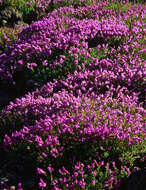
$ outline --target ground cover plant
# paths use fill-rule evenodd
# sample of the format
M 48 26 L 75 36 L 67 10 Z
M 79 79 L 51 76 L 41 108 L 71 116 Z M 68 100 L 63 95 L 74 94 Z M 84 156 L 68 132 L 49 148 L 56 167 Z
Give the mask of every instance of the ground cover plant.
M 145 170 L 146 141 L 145 113 L 145 71 L 146 57 L 145 53 L 146 29 L 146 4 L 135 4 L 125 1 L 121 2 L 95 1 L 52 1 L 54 5 L 53 9 L 47 12 L 46 8 L 50 5 L 44 3 L 46 2 L 41 0 L 35 2 L 31 0 L 30 4 L 45 12 L 44 16 L 26 27 L 22 26 L 19 30 L 15 29 L 1 31 L 0 42 L 2 45 L 0 57 L 0 88 L 12 89 L 23 93 L 0 110 L 0 189 L 28 189 L 77 190 L 84 189 L 103 190 L 126 189 L 127 180 L 131 173 Z M 30 81 L 39 84 L 28 90 L 25 85 Z M 145 186 L 145 180 L 143 180 L 138 188 L 140 190 L 144 190 Z

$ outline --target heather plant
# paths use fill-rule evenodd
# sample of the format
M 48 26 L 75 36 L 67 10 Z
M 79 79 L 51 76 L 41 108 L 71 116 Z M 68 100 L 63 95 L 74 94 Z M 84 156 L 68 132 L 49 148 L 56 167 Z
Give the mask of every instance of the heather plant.
M 107 185 L 112 188 L 114 184 L 114 181 L 125 177 L 127 174 L 125 168 L 128 166 L 120 166 L 118 162 L 115 159 L 119 155 L 123 153 L 133 144 L 140 141 L 144 138 L 144 121 L 143 119 L 144 109 L 137 107 L 133 102 L 136 97 L 133 99 L 127 96 L 122 95 L 122 90 L 118 99 L 112 99 L 110 93 L 108 93 L 104 96 L 99 96 L 94 100 L 83 96 L 76 98 L 67 92 L 63 91 L 59 93 L 54 94 L 52 98 L 44 98 L 40 96 L 37 97 L 29 95 L 21 99 L 17 99 L 16 105 L 11 103 L 2 114 L 1 118 L 5 121 L 1 123 L 3 127 L 7 127 L 7 134 L 0 138 L 4 140 L 4 148 L 10 149 L 10 151 L 14 151 L 18 149 L 22 146 L 29 147 L 30 151 L 35 149 L 35 155 L 37 158 L 37 162 L 35 163 L 35 167 L 39 167 L 37 171 L 40 176 L 45 174 L 44 179 L 45 179 L 46 187 L 50 188 L 50 184 L 54 188 L 56 186 L 64 188 L 67 183 L 71 187 L 76 187 L 79 183 L 80 188 L 94 186 L 100 189 Z M 77 167 L 78 162 L 84 163 L 86 170 L 76 171 L 79 175 L 74 174 Z M 115 161 L 116 161 L 115 177 L 108 167 L 108 163 L 110 164 Z M 96 169 L 92 168 L 90 164 L 93 164 L 95 159 L 99 164 Z M 96 185 L 90 182 L 94 179 L 96 184 L 96 176 L 99 181 Z M 62 167 L 66 169 L 68 177 L 66 175 L 61 169 Z M 47 170 L 47 167 L 52 168 L 49 172 L 51 172 L 51 177 Z M 20 128 L 18 120 L 20 121 L 22 127 Z M 10 124 L 7 123 L 7 118 L 9 118 Z M 65 176 L 68 178 L 65 181 L 63 180 Z M 85 183 L 83 185 L 80 180 Z M 110 180 L 112 176 L 112 183 Z M 83 177 L 81 171 L 83 171 Z
M 11 102 L 0 111 L 0 156 L 2 174 L 0 175 L 1 189 L 59 189 L 97 189 L 101 190 L 106 189 L 120 189 L 120 186 L 133 171 L 143 169 L 145 164 L 140 164 L 137 159 L 140 155 L 144 160 L 146 138 L 145 121 L 145 111 L 144 107 L 145 97 L 145 45 L 145 6 L 128 4 L 123 2 L 88 2 L 88 5 L 83 1 L 58 2 L 54 1 L 54 7 L 58 6 L 54 11 L 49 13 L 42 19 L 33 23 L 22 30 L 14 44 L 8 45 L 5 51 L 0 56 L 0 73 L 1 85 L 6 84 L 10 82 L 21 90 L 22 84 L 30 78 L 41 83 L 40 88 L 32 92 L 27 93 Z M 46 11 L 48 5 L 41 1 L 37 1 L 36 5 L 36 9 L 42 9 Z M 22 168 L 15 175 L 17 169 L 16 165 Z M 26 176 L 25 171 L 29 168 L 30 173 Z M 25 181 L 30 180 L 29 184 Z
M 74 18 L 70 19 L 71 18 L 61 16 L 61 18 L 56 15 L 54 19 L 53 15 L 48 18 L 44 18 L 43 21 L 39 21 L 33 24 L 29 27 L 24 29 L 21 33 L 17 43 L 7 49 L 6 54 L 1 55 L 2 65 L 1 67 L 3 67 L 1 77 L 2 80 L 13 80 L 15 83 L 13 76 L 17 70 L 23 70 L 26 68 L 31 70 L 35 73 L 31 77 L 40 76 L 37 80 L 47 80 L 60 77 L 62 75 L 66 75 L 71 70 L 73 70 L 73 68 L 68 60 L 68 56 L 65 55 L 69 52 L 72 47 L 82 48 L 82 43 L 87 41 L 89 47 L 95 45 L 91 42 L 95 40 L 99 45 L 103 40 L 105 43 L 112 37 L 117 36 L 118 41 L 122 40 L 126 34 L 127 30 L 126 26 L 119 20 L 119 24 L 113 22 L 117 21 L 112 21 L 106 20 L 102 22 L 95 20 L 90 21 L 86 20 L 81 21 Z M 52 71 L 52 64 L 57 66 Z M 76 23 L 80 29 L 72 25 Z M 110 24 L 110 28 L 106 28 L 106 24 Z M 90 23 L 88 31 L 86 26 Z M 5 73 L 9 73 L 6 78 Z M 66 57 L 67 62 L 63 60 Z M 36 37 L 37 39 L 38 44 L 36 44 Z M 113 28 L 114 32 L 110 32 Z M 10 64 L 14 65 L 10 68 Z M 60 57 L 64 55 L 64 58 Z M 60 76 L 55 76 L 59 74 Z M 44 34 L 45 35 L 39 35 Z

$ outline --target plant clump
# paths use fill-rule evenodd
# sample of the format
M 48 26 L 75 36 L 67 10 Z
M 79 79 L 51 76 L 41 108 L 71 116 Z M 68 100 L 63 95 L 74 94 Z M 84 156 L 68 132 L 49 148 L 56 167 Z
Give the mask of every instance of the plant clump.
M 145 16 L 146 10 L 145 5 L 125 2 L 72 1 L 53 1 L 54 7 L 48 12 L 49 4 L 44 1 L 40 0 L 35 2 L 27 2 L 38 10 L 42 10 L 42 16 L 34 22 L 24 27 L 8 29 L 4 27 L 0 29 L 0 42 L 1 46 L 0 61 L 0 88 L 5 87 L 6 92 L 12 90 L 16 91 L 16 97 L 0 110 L 0 163 L 0 189 L 44 189 L 60 190 L 67 189 L 79 190 L 84 189 L 113 190 L 133 187 L 135 176 L 144 174 L 145 168 L 145 149 L 146 141 L 145 118 L 145 49 Z M 143 188 L 145 183 L 143 176 L 141 185 L 136 188 Z

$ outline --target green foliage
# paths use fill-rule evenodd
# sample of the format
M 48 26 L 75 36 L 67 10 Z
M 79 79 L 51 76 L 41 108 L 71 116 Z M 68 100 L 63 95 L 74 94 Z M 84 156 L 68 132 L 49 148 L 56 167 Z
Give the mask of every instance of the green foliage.
M 86 4 L 91 5 L 93 1 L 94 0 L 88 0 L 83 2 L 76 0 L 63 0 L 63 1 L 56 3 L 54 8 L 56 8 L 64 6 L 72 6 L 70 5 L 75 6 L 75 5 L 78 6 L 84 6 Z
M 126 3 L 128 4 L 123 5 L 119 2 L 118 1 L 114 2 L 116 1 L 112 2 L 112 0 L 107 7 L 104 8 L 106 9 L 110 9 L 108 10 L 113 9 L 115 11 L 121 11 L 119 10 L 124 11 L 125 11 L 129 9 L 131 7 L 131 3 Z
M 4 0 L 3 2 L 3 6 L 8 7 L 6 6 L 11 6 L 18 10 L 19 11 L 24 15 L 22 16 L 29 14 L 29 12 L 33 10 L 34 9 L 33 4 L 29 5 L 29 6 L 26 4 L 28 0 Z
M 145 0 L 130 0 L 131 3 L 136 4 L 144 4 L 145 2 Z
M 18 37 L 18 33 L 20 32 L 22 28 L 21 27 L 17 28 L 11 28 L 5 27 L 1 27 L 0 30 L 0 50 L 3 51 L 7 48 L 7 46 L 16 41 Z
M 127 163 L 130 167 L 132 170 L 133 166 L 139 167 L 138 163 L 136 162 L 137 158 L 139 158 L 140 155 L 146 155 L 146 140 L 144 140 L 140 142 L 135 144 L 128 147 L 127 148 L 121 155 L 121 157 L 125 163 Z
M 139 52 L 139 57 L 145 60 L 146 60 L 146 53 L 145 52 L 141 52 L 140 54 Z
M 44 62 L 43 57 L 41 63 L 39 60 L 38 65 L 38 66 L 32 70 L 32 73 L 31 78 L 37 81 L 42 84 L 43 84 L 48 81 L 53 81 L 54 79 L 59 80 L 64 80 L 66 77 L 68 73 L 72 73 L 77 67 L 73 62 L 73 57 L 68 54 L 68 53 L 64 51 L 65 52 L 60 52 L 60 53 L 47 58 L 46 60 L 48 64 L 49 65 L 45 66 L 42 64 L 43 60 Z M 61 64 L 60 62 L 59 64 L 60 58 L 60 54 L 64 56 L 64 62 Z M 57 63 L 57 65 L 51 66 L 52 65 L 55 60 Z M 35 61 L 36 63 L 36 60 Z
M 146 18 L 145 19 L 144 17 L 143 22 L 146 23 Z

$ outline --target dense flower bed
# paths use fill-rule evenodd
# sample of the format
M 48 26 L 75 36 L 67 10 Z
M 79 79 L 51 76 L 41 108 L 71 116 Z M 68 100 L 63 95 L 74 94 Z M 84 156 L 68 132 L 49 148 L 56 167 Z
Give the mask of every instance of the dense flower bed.
M 0 189 L 11 189 L 14 185 L 18 189 L 52 189 L 56 190 L 67 189 L 96 189 L 100 190 L 113 189 L 119 189 L 121 183 L 134 169 L 134 157 L 132 152 L 133 148 L 144 143 L 146 139 L 144 99 L 145 83 L 145 56 L 144 52 L 145 34 L 145 15 L 146 9 L 144 5 L 133 5 L 124 3 L 114 4 L 116 8 L 111 8 L 111 4 L 105 2 L 93 3 L 95 4 L 73 7 L 75 6 L 63 7 L 55 10 L 40 20 L 23 29 L 15 43 L 8 45 L 6 50 L 0 56 L 0 84 L 2 85 L 11 83 L 17 87 L 21 78 L 16 80 L 16 72 L 23 72 L 27 79 L 27 75 L 31 70 L 31 78 L 41 83 L 41 88 L 28 93 L 12 102 L 2 109 L 0 113 L 0 146 L 4 159 L 9 160 L 7 155 L 16 155 L 19 153 L 27 152 L 27 156 L 23 167 L 32 161 L 32 168 L 29 176 L 32 183 L 31 187 L 25 183 L 24 176 L 13 178 L 6 173 L 13 173 L 8 169 L 2 168 L 3 173 L 0 177 L 1 182 Z M 127 158 L 126 155 L 131 151 L 132 156 Z M 125 161 L 121 162 L 119 157 L 124 157 Z
M 122 22 L 115 20 L 112 21 L 106 20 L 102 22 L 95 20 L 85 20 L 81 21 L 73 18 L 64 17 L 58 17 L 54 18 L 53 16 L 49 16 L 49 18 L 45 18 L 41 21 L 36 22 L 29 27 L 23 30 L 18 41 L 14 46 L 10 46 L 5 54 L 1 56 L 1 79 L 4 80 L 6 76 L 7 69 L 8 66 L 13 63 L 15 65 L 11 65 L 13 68 L 11 72 L 13 73 L 18 66 L 22 66 L 26 64 L 28 68 L 37 67 L 37 64 L 41 64 L 47 66 L 44 63 L 45 60 L 54 53 L 52 49 L 67 50 L 74 46 L 81 47 L 85 39 L 86 40 L 91 40 L 97 36 L 97 38 L 103 38 L 105 41 L 110 40 L 111 37 L 115 37 L 119 38 L 126 35 L 128 30 L 126 25 Z M 87 47 L 89 45 L 85 44 Z M 37 58 L 37 63 L 35 62 Z M 7 67 L 5 65 L 9 64 Z
M 117 98 L 112 98 L 112 93 L 109 92 L 104 95 L 101 95 L 88 98 L 84 95 L 76 97 L 64 90 L 53 94 L 50 98 L 47 92 L 41 92 L 42 96 L 38 94 L 30 94 L 23 98 L 17 100 L 6 107 L 1 114 L 1 123 L 3 123 L 1 134 L 4 139 L 3 144 L 4 149 L 11 151 L 25 145 L 30 146 L 30 151 L 34 149 L 37 153 L 38 163 L 37 171 L 40 176 L 40 187 L 46 186 L 48 188 L 52 187 L 52 189 L 67 187 L 75 188 L 79 186 L 81 188 L 93 187 L 100 188 L 106 186 L 112 187 L 117 180 L 114 174 L 118 174 L 120 180 L 122 169 L 125 177 L 127 174 L 125 168 L 127 166 L 122 166 L 123 168 L 119 169 L 115 165 L 115 168 L 109 168 L 109 164 L 113 163 L 116 154 L 120 154 L 126 149 L 122 147 L 126 147 L 144 140 L 145 136 L 144 125 L 144 121 L 143 117 L 145 112 L 143 108 L 137 105 L 137 100 L 136 95 L 130 97 L 123 94 L 124 89 L 118 92 L 119 93 Z M 104 182 L 97 180 L 100 176 L 99 169 L 103 173 L 101 166 L 103 165 L 107 170 L 107 176 L 105 176 Z M 107 151 L 107 158 L 105 159 L 102 152 Z M 6 132 L 7 134 L 3 133 L 3 129 Z M 101 152 L 97 149 L 101 148 Z M 90 180 L 88 179 L 91 174 Z M 121 150 L 118 149 L 120 146 Z M 44 183 L 42 180 L 43 176 Z

